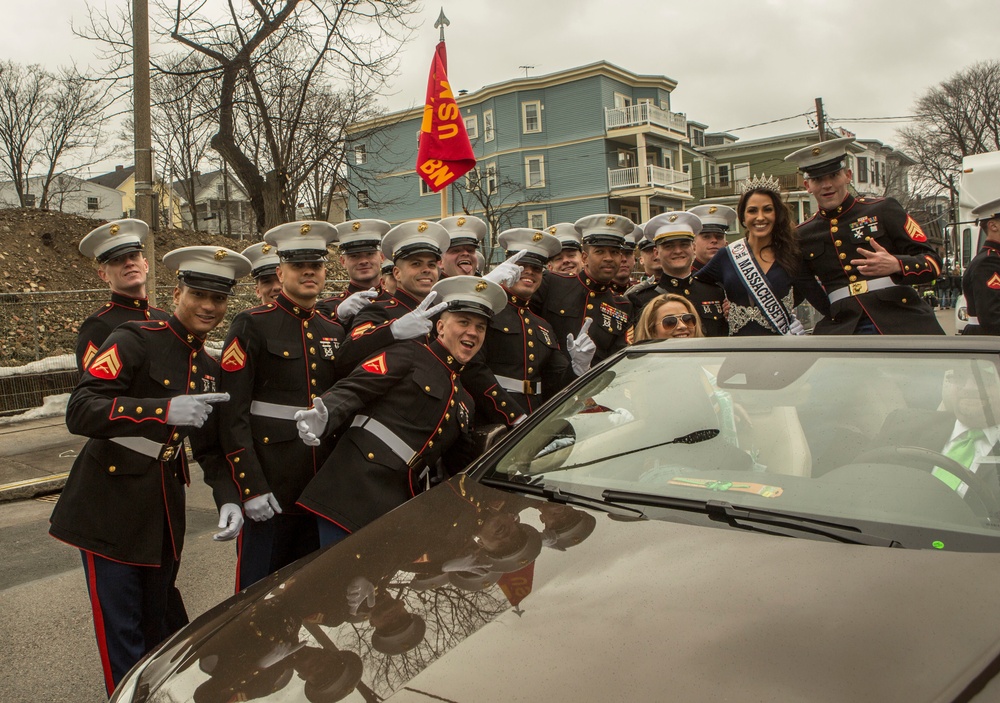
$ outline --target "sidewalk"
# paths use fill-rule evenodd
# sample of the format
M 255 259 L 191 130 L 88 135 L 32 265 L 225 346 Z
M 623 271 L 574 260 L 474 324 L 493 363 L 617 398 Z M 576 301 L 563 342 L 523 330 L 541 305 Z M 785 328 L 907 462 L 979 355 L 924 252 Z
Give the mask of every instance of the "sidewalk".
M 69 434 L 62 416 L 55 416 L 0 425 L 0 502 L 24 499 L 61 490 L 74 460 L 87 439 Z

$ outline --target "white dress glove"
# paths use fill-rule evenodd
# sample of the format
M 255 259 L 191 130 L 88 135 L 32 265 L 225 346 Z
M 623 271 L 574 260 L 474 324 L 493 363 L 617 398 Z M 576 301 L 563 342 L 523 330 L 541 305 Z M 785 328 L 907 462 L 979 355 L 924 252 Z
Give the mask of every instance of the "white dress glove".
M 299 410 L 293 416 L 300 439 L 308 446 L 319 446 L 321 442 L 320 438 L 324 434 L 329 417 L 328 411 L 320 397 L 313 400 L 313 407 L 307 410 Z
M 281 513 L 282 511 L 273 493 L 268 493 L 257 496 L 244 503 L 244 511 L 246 516 L 257 522 L 265 521 L 273 517 L 275 513 Z
M 485 274 L 482 278 L 503 286 L 508 286 L 518 281 L 523 271 L 523 267 L 515 263 L 522 258 L 527 252 L 525 249 L 516 253 L 508 259 L 498 265 L 491 271 Z
M 791 317 L 791 322 L 789 326 L 788 333 L 790 335 L 805 335 L 806 331 L 804 327 L 797 317 L 793 315 Z
M 429 333 L 433 326 L 432 318 L 448 307 L 446 302 L 429 307 L 438 294 L 432 290 L 415 309 L 391 323 L 390 328 L 395 339 L 399 341 L 418 338 Z
M 575 338 L 572 333 L 567 336 L 567 351 L 570 357 L 573 371 L 578 376 L 582 375 L 589 369 L 596 351 L 596 345 L 590 337 L 588 333 L 589 328 L 593 322 L 593 318 L 587 318 L 583 323 L 579 333 Z
M 363 291 L 357 292 L 349 296 L 339 304 L 336 310 L 336 315 L 338 320 L 348 321 L 352 318 L 363 308 L 379 295 L 375 288 Z
M 218 541 L 227 541 L 236 537 L 239 533 L 243 525 L 244 521 L 242 510 L 237 504 L 231 503 L 227 503 L 220 508 L 218 527 L 223 529 L 213 535 L 213 540 Z
M 181 426 L 192 426 L 198 428 L 203 426 L 212 410 L 211 403 L 228 401 L 230 397 L 228 393 L 202 393 L 204 394 L 182 395 L 174 397 L 168 403 L 166 422 L 168 425 Z
M 552 453 L 575 443 L 575 439 L 568 437 L 564 437 L 555 439 L 544 447 L 537 453 L 535 458 L 539 458 Z
M 374 608 L 376 597 L 376 590 L 374 585 L 367 579 L 359 576 L 354 578 L 348 586 L 346 595 L 351 615 L 356 615 L 358 610 L 363 603 L 367 603 L 369 609 Z

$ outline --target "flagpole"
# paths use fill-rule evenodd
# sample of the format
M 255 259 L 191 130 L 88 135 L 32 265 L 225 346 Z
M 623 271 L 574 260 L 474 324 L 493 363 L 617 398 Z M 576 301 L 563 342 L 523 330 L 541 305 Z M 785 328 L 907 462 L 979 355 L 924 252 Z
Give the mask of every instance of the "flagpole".
M 445 27 L 451 25 L 443 10 L 443 5 L 440 10 L 439 15 L 434 25 L 435 28 L 439 28 L 439 42 L 445 42 Z M 440 219 L 448 218 L 448 187 L 443 187 L 440 192 Z

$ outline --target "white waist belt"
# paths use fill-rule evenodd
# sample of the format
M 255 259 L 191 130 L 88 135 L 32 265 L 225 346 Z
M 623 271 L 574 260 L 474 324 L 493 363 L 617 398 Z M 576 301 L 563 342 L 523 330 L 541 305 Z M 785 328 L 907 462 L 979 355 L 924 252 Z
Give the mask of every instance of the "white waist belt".
M 974 316 L 969 316 L 967 320 L 967 324 L 972 325 L 979 325 L 978 317 Z
M 252 401 L 249 412 L 253 415 L 274 418 L 278 419 L 293 420 L 295 413 L 301 410 L 307 410 L 307 408 L 277 404 L 260 401 Z
M 870 292 L 900 285 L 893 281 L 890 277 L 875 278 L 877 279 L 855 281 L 844 287 L 828 293 L 829 302 L 833 303 L 848 297 L 861 295 Z
M 176 456 L 181 448 L 180 446 L 172 446 L 158 443 L 143 437 L 117 437 L 110 440 L 115 443 L 150 458 L 164 461 L 168 461 Z
M 408 465 L 417 456 L 417 452 L 385 425 L 369 416 L 357 415 L 352 422 L 351 427 L 361 427 L 377 437 L 395 454 Z
M 495 376 L 500 387 L 510 392 L 528 395 L 541 395 L 541 383 L 501 376 Z

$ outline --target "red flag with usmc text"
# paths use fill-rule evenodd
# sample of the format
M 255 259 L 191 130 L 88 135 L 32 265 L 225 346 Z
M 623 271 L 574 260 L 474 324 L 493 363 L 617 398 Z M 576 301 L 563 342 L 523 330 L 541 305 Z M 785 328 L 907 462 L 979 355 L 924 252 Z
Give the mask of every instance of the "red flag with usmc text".
M 438 43 L 430 71 L 417 157 L 416 171 L 434 192 L 439 191 L 475 167 L 476 161 L 464 123 L 447 78 L 447 59 L 444 41 Z

